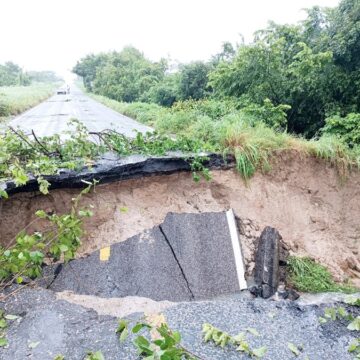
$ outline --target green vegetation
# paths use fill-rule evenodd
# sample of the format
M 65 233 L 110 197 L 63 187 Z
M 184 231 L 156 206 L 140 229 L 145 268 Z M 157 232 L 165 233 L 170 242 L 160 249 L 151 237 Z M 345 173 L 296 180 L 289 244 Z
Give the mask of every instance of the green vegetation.
M 175 138 L 154 133 L 143 135 L 139 132 L 134 139 L 127 138 L 123 135 L 111 130 L 100 132 L 89 132 L 80 121 L 72 120 L 69 124 L 74 128 L 68 132 L 69 137 L 62 142 L 59 135 L 39 139 L 35 136 L 27 135 L 21 131 L 10 128 L 0 135 L 0 181 L 13 180 L 17 186 L 25 185 L 29 179 L 30 174 L 36 177 L 41 192 L 47 195 L 50 184 L 43 176 L 56 174 L 61 169 L 80 169 L 86 165 L 90 166 L 96 158 L 108 151 L 112 151 L 121 156 L 133 154 L 156 155 L 163 155 L 170 151 L 181 151 L 185 160 L 189 162 L 195 180 L 199 180 L 202 174 L 207 180 L 210 176 L 208 170 L 203 166 L 206 156 L 198 156 L 201 151 L 210 149 L 207 145 L 198 140 L 194 140 L 180 136 Z M 0 189 L 0 197 L 7 197 L 7 193 Z M 97 142 L 89 141 L 90 137 L 95 137 Z
M 235 346 L 236 350 L 249 356 L 249 357 L 258 359 L 263 357 L 267 353 L 267 348 L 264 346 L 259 348 L 253 349 L 250 345 L 246 339 L 247 332 L 255 336 L 260 336 L 256 329 L 250 328 L 243 332 L 242 332 L 235 336 L 231 336 L 231 335 L 217 328 L 210 324 L 206 323 L 207 324 L 203 324 L 203 329 L 202 329 L 204 341 L 206 342 L 211 341 L 217 346 L 224 348 L 228 345 Z
M 339 306 L 337 307 L 325 308 L 324 313 L 324 317 L 320 317 L 319 320 L 320 323 L 323 324 L 329 321 L 344 320 L 347 322 L 347 329 L 351 331 L 360 331 L 360 316 L 355 317 L 343 307 Z M 352 306 L 360 306 L 360 298 L 349 297 L 351 298 L 345 300 L 345 304 L 346 303 Z M 349 352 L 357 352 L 357 347 L 349 347 Z
M 174 331 L 169 328 L 164 319 L 159 319 L 160 324 L 154 325 L 144 322 L 138 321 L 132 328 L 131 332 L 134 334 L 143 333 L 136 336 L 133 342 L 138 351 L 138 355 L 142 358 L 151 359 L 167 359 L 178 360 L 183 359 L 194 360 L 202 358 L 192 352 L 181 344 L 181 335 L 178 331 Z M 251 347 L 246 339 L 247 334 L 254 336 L 260 336 L 256 329 L 249 328 L 235 336 L 233 336 L 217 328 L 210 324 L 205 323 L 202 330 L 204 342 L 211 342 L 216 346 L 223 348 L 227 346 L 234 346 L 236 350 L 246 355 L 250 358 L 254 358 L 258 359 L 263 357 L 267 350 L 266 346 L 254 349 Z M 122 342 L 126 340 L 129 334 L 129 321 L 124 319 L 120 319 L 118 327 L 116 331 L 119 336 L 119 340 Z M 147 339 L 152 337 L 152 341 Z
M 350 285 L 342 284 L 336 284 L 327 268 L 311 259 L 306 257 L 295 257 L 293 256 L 288 258 L 289 275 L 290 273 L 289 279 L 290 283 L 298 290 L 304 292 L 318 293 L 319 292 L 341 292 L 350 293 L 356 291 L 356 289 Z
M 153 127 L 160 133 L 176 134 L 187 138 L 194 139 L 203 144 L 204 148 L 210 151 L 235 154 L 237 162 L 237 168 L 245 180 L 250 178 L 258 168 L 264 171 L 269 170 L 271 157 L 280 151 L 295 150 L 303 154 L 317 157 L 333 164 L 338 170 L 341 177 L 345 177 L 351 167 L 360 167 L 360 147 L 349 147 L 343 140 L 332 134 L 324 134 L 320 139 L 307 140 L 280 130 L 286 118 L 286 109 L 283 105 L 275 106 L 266 99 L 262 105 L 253 104 L 237 109 L 235 101 L 222 101 L 211 99 L 205 99 L 198 101 L 190 100 L 176 103 L 170 108 L 165 108 L 155 104 L 139 103 L 124 103 L 115 101 L 99 95 L 90 94 L 92 97 L 115 110 Z
M 150 360 L 161 359 L 171 359 L 175 360 L 180 359 L 195 360 L 201 358 L 194 354 L 183 346 L 181 344 L 181 334 L 177 331 L 172 331 L 164 321 L 158 326 L 153 326 L 147 323 L 139 322 L 134 325 L 131 331 L 133 334 L 137 334 L 143 330 L 147 332 L 148 338 L 151 333 L 157 332 L 156 339 L 148 340 L 144 335 L 137 335 L 133 342 L 136 348 L 139 356 Z M 121 319 L 118 326 L 116 333 L 119 334 L 119 339 L 121 342 L 125 341 L 129 333 L 128 327 L 129 323 L 127 320 Z
M 279 25 L 271 22 L 268 27 L 256 32 L 253 41 L 249 44 L 238 44 L 235 49 L 230 43 L 224 43 L 222 51 L 206 62 L 196 62 L 174 66 L 163 59 L 157 62 L 150 61 L 139 51 L 132 47 L 126 47 L 122 51 L 89 55 L 78 62 L 72 71 L 83 78 L 86 90 L 122 102 L 145 102 L 170 107 L 180 101 L 188 100 L 215 99 L 222 102 L 232 101 L 238 110 L 246 108 L 250 115 L 264 121 L 268 126 L 302 135 L 307 138 L 318 137 L 325 123 L 331 123 L 332 117 L 345 118 L 347 123 L 355 120 L 347 119 L 348 114 L 356 114 L 360 112 L 360 46 L 360 21 L 359 17 L 360 7 L 358 0 L 342 0 L 339 6 L 333 9 L 315 7 L 307 10 L 307 18 L 296 25 Z M 274 122 L 267 117 L 274 115 L 266 111 L 267 104 L 285 113 L 280 122 Z M 336 131 L 337 127 L 329 125 L 326 131 L 341 137 L 344 133 Z M 181 117 L 178 113 L 178 121 L 186 127 L 187 119 L 191 117 L 191 113 Z
M 16 115 L 30 108 L 46 99 L 53 94 L 56 84 L 52 83 L 35 83 L 28 86 L 4 86 L 0 87 L 0 120 L 5 118 L 11 115 Z
M 24 72 L 22 68 L 18 65 L 10 61 L 3 64 L 5 65 L 0 64 L 0 87 L 5 86 L 27 86 L 34 82 L 50 83 L 57 82 L 61 80 L 53 71 L 34 71 Z
M 100 351 L 95 351 L 97 352 L 88 352 L 84 359 L 85 360 L 105 360 L 104 356 L 103 355 Z
M 348 352 L 353 354 L 356 357 L 353 359 L 358 360 L 360 359 L 360 338 L 356 339 L 354 339 L 350 344 L 348 348 Z
M 154 127 L 158 133 L 185 137 L 203 144 L 206 149 L 217 152 L 235 154 L 237 168 L 246 181 L 259 169 L 266 172 L 270 167 L 271 157 L 280 151 L 295 150 L 303 154 L 318 157 L 335 165 L 342 177 L 346 177 L 349 169 L 360 165 L 359 115 L 360 111 L 359 32 L 355 31 L 360 25 L 358 0 L 343 0 L 336 9 L 322 9 L 315 7 L 309 10 L 307 19 L 296 25 L 279 25 L 272 23 L 265 29 L 258 31 L 251 44 L 240 44 L 235 48 L 229 43 L 224 43 L 221 53 L 215 55 L 207 62 L 182 63 L 175 69 L 163 59 L 158 62 L 151 62 L 138 50 L 128 47 L 121 51 L 88 56 L 78 62 L 73 71 L 83 77 L 84 85 L 93 97 L 108 106 L 143 123 Z
M 22 68 L 18 65 L 10 61 L 8 62 L 7 62 L 3 65 L 0 64 L 0 86 L 14 86 L 16 85 L 21 86 L 25 86 L 30 85 L 31 81 L 30 77 L 25 73 L 23 72 Z
M 58 215 L 54 214 L 48 215 L 42 209 L 36 212 L 37 218 L 32 222 L 4 247 L 0 246 L 0 292 L 15 281 L 19 284 L 23 283 L 25 278 L 33 279 L 38 277 L 42 274 L 42 269 L 45 260 L 55 262 L 61 259 L 66 262 L 73 258 L 77 250 L 81 243 L 80 239 L 83 234 L 83 218 L 92 216 L 91 209 L 79 209 L 79 203 L 82 196 L 90 191 L 94 184 L 89 183 L 87 187 L 81 191 L 79 195 L 73 199 L 73 204 L 71 210 L 68 214 Z M 48 224 L 42 232 L 36 231 L 27 234 L 27 229 L 30 225 L 35 226 L 40 219 L 44 222 Z

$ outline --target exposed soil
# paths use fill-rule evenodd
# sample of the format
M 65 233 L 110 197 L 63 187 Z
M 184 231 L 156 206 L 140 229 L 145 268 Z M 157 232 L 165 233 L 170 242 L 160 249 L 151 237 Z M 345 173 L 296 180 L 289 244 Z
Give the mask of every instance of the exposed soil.
M 130 296 L 122 298 L 104 298 L 88 295 L 81 295 L 66 291 L 56 293 L 57 299 L 63 300 L 95 310 L 100 315 L 110 315 L 119 318 L 123 318 L 134 313 L 143 313 L 147 315 L 160 313 L 171 306 L 176 304 L 169 301 L 157 301 L 147 298 L 135 296 Z
M 277 156 L 270 172 L 266 174 L 257 173 L 246 185 L 235 170 L 212 171 L 213 179 L 209 182 L 195 183 L 187 172 L 164 176 L 156 176 L 97 186 L 96 192 L 85 196 L 83 203 L 94 205 L 94 215 L 86 224 L 86 235 L 79 255 L 83 255 L 92 251 L 123 240 L 161 223 L 168 212 L 197 212 L 222 211 L 232 207 L 239 218 L 243 245 L 248 271 L 251 266 L 256 239 L 262 229 L 268 225 L 278 229 L 292 253 L 310 256 L 328 266 L 337 280 L 351 279 L 356 285 L 360 287 L 360 224 L 359 220 L 360 208 L 360 174 L 355 172 L 342 184 L 335 168 L 316 159 L 307 157 L 301 158 L 298 153 L 290 153 Z M 1 227 L 0 232 L 1 243 L 6 244 L 15 234 L 32 220 L 36 210 L 42 209 L 59 213 L 69 209 L 70 199 L 79 192 L 75 188 L 64 190 L 53 190 L 47 197 L 36 193 L 24 193 L 13 195 L 9 200 L 0 202 Z

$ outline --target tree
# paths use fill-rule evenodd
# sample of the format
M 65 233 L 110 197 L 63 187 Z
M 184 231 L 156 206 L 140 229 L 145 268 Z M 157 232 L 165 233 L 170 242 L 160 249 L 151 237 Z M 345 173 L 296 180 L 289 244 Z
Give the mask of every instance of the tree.
M 210 88 L 208 84 L 208 74 L 211 68 L 210 65 L 203 62 L 198 61 L 186 65 L 182 65 L 180 69 L 179 92 L 179 98 L 183 100 L 189 99 L 193 99 L 198 100 L 203 98 L 210 94 Z
M 92 90 L 94 79 L 95 81 L 97 69 L 105 65 L 108 59 L 108 55 L 103 53 L 97 55 L 93 54 L 88 55 L 77 62 L 72 71 L 79 76 L 82 77 L 85 88 L 90 91 Z
M 23 72 L 20 66 L 10 61 L 3 64 L 5 65 L 0 65 L 0 86 L 5 86 L 22 85 L 21 82 L 21 77 Z

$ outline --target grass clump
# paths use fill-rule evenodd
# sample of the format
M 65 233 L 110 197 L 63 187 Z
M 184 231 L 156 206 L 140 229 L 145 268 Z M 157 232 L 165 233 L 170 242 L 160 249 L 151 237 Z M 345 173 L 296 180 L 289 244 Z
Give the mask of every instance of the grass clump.
M 292 286 L 294 286 L 296 290 L 304 292 L 316 293 L 323 292 L 336 292 L 351 293 L 357 290 L 352 286 L 347 284 L 340 284 L 335 282 L 328 269 L 324 266 L 307 257 L 300 257 L 292 256 L 288 258 L 289 275 L 289 280 Z

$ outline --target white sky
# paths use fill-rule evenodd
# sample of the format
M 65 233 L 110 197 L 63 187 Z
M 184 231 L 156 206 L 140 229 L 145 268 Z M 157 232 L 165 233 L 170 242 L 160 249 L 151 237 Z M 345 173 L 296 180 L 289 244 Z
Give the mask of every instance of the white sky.
M 206 60 L 213 54 L 217 53 L 223 41 L 240 41 L 239 33 L 243 34 L 247 42 L 251 40 L 253 32 L 266 26 L 269 19 L 281 23 L 294 23 L 304 18 L 305 14 L 301 9 L 316 5 L 323 6 L 336 6 L 340 0 L 184 0 L 178 1 L 168 0 L 3 0 L 0 3 L 0 63 L 11 60 L 21 65 L 27 70 L 54 70 L 63 74 L 73 66 L 79 58 L 89 53 L 112 50 L 120 50 L 125 45 L 132 44 L 153 60 L 168 56 L 182 62 L 202 59 Z

